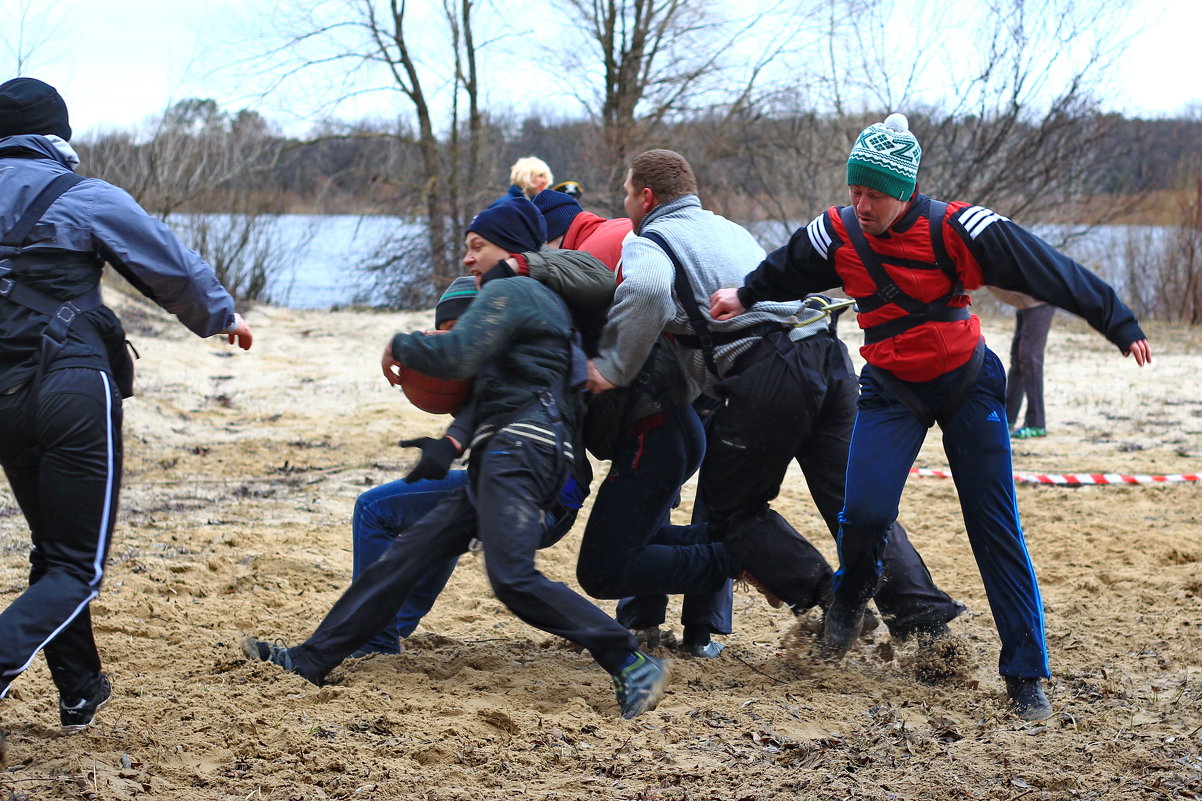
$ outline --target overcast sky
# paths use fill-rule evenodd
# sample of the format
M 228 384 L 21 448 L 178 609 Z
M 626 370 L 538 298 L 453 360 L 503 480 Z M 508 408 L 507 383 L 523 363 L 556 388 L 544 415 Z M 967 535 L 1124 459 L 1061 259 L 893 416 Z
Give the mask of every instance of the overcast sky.
M 27 40 L 50 37 L 36 48 L 22 72 L 54 84 L 67 100 L 75 133 L 135 126 L 182 98 L 213 97 L 225 110 L 252 106 L 294 131 L 300 123 L 287 120 L 287 100 L 281 96 L 265 105 L 255 99 L 257 87 L 252 77 L 231 66 L 231 39 L 257 21 L 246 16 L 269 5 L 261 0 L 24 0 L 0 0 L 0 36 L 6 46 L 0 57 L 5 79 L 16 69 L 14 23 L 24 13 Z M 1193 0 L 1133 0 L 1137 20 L 1148 27 L 1136 37 L 1112 88 L 1118 110 L 1130 116 L 1159 116 L 1180 113 L 1189 105 L 1202 105 L 1202 82 L 1198 81 L 1197 35 L 1202 26 L 1202 4 Z M 535 81 L 534 68 L 519 58 L 508 58 L 503 82 L 494 74 L 491 100 L 516 105 L 521 112 L 522 101 L 504 96 L 504 85 L 520 83 L 523 69 Z M 579 108 L 564 94 L 561 107 L 574 114 Z

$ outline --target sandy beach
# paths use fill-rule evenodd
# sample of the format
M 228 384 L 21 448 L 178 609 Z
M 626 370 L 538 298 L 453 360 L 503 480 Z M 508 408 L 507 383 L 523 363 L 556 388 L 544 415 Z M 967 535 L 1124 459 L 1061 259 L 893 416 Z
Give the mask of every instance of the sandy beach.
M 587 655 L 518 621 L 493 598 L 478 558 L 465 556 L 436 606 L 400 655 L 346 661 L 324 688 L 243 657 L 237 642 L 245 632 L 295 643 L 305 638 L 351 579 L 350 511 L 359 492 L 406 474 L 415 456 L 396 441 L 439 431 L 448 421 L 413 409 L 380 375 L 379 355 L 392 331 L 429 327 L 431 313 L 325 312 L 259 307 L 246 312 L 257 338 L 250 353 L 194 337 L 154 306 L 107 291 L 139 352 L 137 395 L 125 405 L 126 485 L 103 593 L 92 606 L 98 642 L 116 693 L 91 729 L 77 736 L 59 736 L 56 694 L 40 656 L 0 706 L 0 725 L 9 732 L 9 768 L 0 774 L 2 799 L 269 799 L 424 799 L 436 801 L 523 799 L 1118 799 L 1199 798 L 1202 788 L 1202 485 L 1188 482 L 1071 487 L 1020 483 L 1018 494 L 1027 539 L 1044 595 L 1053 676 L 1046 688 L 1057 714 L 1042 723 L 1026 723 L 1008 713 L 997 665 L 998 641 L 950 479 L 911 477 L 900 516 L 938 583 L 969 609 L 951 625 L 971 659 L 957 674 L 933 684 L 919 679 L 914 649 L 877 629 L 837 667 L 813 659 L 811 631 L 817 618 L 771 609 L 754 590 L 735 593 L 735 631 L 720 658 L 702 661 L 660 648 L 674 663 L 673 679 L 658 709 L 629 722 L 619 717 L 609 679 Z M 1078 319 L 1059 312 L 1049 337 L 1046 380 L 1050 437 L 1014 443 L 1016 472 L 1164 475 L 1202 472 L 1202 331 L 1166 324 L 1147 325 L 1155 361 L 1142 371 Z M 0 602 L 9 603 L 26 583 L 28 534 L 6 484 L 0 492 Z M 835 549 L 794 467 L 775 506 L 833 561 Z M 574 587 L 581 522 L 561 544 L 539 555 L 543 572 Z M 1007 360 L 1012 319 L 1003 315 L 985 318 L 986 340 Z M 915 466 L 945 469 L 938 431 L 931 432 Z M 845 320 L 844 335 L 855 356 L 860 334 Z M 690 493 L 676 518 L 687 520 Z

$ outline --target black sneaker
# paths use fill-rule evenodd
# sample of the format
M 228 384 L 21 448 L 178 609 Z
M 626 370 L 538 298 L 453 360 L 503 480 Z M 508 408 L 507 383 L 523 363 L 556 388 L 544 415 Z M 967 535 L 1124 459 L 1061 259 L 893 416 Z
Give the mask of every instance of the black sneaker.
M 112 692 L 111 683 L 107 675 L 101 672 L 96 688 L 87 697 L 72 699 L 60 698 L 60 721 L 62 734 L 72 734 L 82 731 L 94 722 L 96 712 L 110 700 Z
M 611 676 L 623 718 L 630 719 L 655 708 L 669 677 L 668 665 L 666 661 L 662 662 L 639 651 L 634 651 L 634 661 Z
M 1041 679 L 1037 677 L 1008 677 L 1005 680 L 1008 696 L 1016 714 L 1024 720 L 1031 721 L 1045 720 L 1053 715 L 1053 709 L 1044 692 Z
M 241 648 L 244 654 L 249 658 L 274 664 L 289 672 L 297 672 L 287 646 L 281 642 L 269 643 L 248 635 L 241 640 Z
M 830 657 L 839 658 L 849 651 L 862 632 L 867 605 L 867 601 L 850 607 L 836 597 L 826 611 L 823 638 L 823 647 Z

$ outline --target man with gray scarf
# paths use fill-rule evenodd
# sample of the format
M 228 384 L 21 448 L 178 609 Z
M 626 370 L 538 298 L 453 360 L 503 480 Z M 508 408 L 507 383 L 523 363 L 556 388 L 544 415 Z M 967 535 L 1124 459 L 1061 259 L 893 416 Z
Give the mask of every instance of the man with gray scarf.
M 778 493 L 790 460 L 797 459 L 815 502 L 832 535 L 838 530 L 851 430 L 856 410 L 857 382 L 845 347 L 834 334 L 834 325 L 817 313 L 826 299 L 813 298 L 808 305 L 760 304 L 737 318 L 717 322 L 708 313 L 708 296 L 718 288 L 739 285 L 743 273 L 763 260 L 764 251 L 744 228 L 701 207 L 693 171 L 683 156 L 669 150 L 651 150 L 633 159 L 625 181 L 625 208 L 636 234 L 623 245 L 621 277 L 596 359 L 590 362 L 589 391 L 600 392 L 631 383 L 659 333 L 670 333 L 684 371 L 702 393 L 721 402 L 706 428 L 706 452 L 699 476 L 714 540 L 722 541 L 752 581 L 799 612 L 815 605 L 828 606 L 833 572 L 825 558 L 768 505 Z M 946 623 L 964 608 L 937 588 L 901 526 L 895 524 L 885 555 L 885 581 L 875 600 L 892 634 L 900 639 L 948 634 Z M 797 313 L 814 321 L 799 327 Z

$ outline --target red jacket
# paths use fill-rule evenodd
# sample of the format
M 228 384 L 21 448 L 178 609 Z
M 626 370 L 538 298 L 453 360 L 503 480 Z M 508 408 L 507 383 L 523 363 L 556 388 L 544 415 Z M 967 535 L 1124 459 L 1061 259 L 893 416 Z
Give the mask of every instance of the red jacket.
M 986 284 L 1025 293 L 1079 315 L 1124 351 L 1144 336 L 1134 316 L 1105 282 L 1025 229 L 989 209 L 962 202 L 948 202 L 942 225 L 942 239 L 961 285 L 966 292 Z M 788 244 L 774 252 L 746 278 L 738 298 L 746 308 L 759 300 L 790 300 L 838 286 L 857 301 L 874 297 L 877 290 L 843 228 L 839 207 L 833 207 L 793 234 Z M 924 322 L 896 336 L 860 348 L 865 361 L 910 382 L 929 381 L 966 363 L 980 337 L 979 320 L 972 314 L 968 319 L 948 322 Z M 952 280 L 936 266 L 928 215 L 931 199 L 919 193 L 903 216 L 882 236 L 864 235 L 893 282 L 905 293 L 921 301 L 931 302 L 952 292 Z M 857 316 L 861 329 L 906 316 L 906 312 L 895 304 L 887 303 Z M 964 294 L 953 296 L 947 306 L 968 306 L 971 298 Z
M 621 277 L 619 272 L 623 239 L 632 229 L 631 219 L 625 218 L 607 219 L 583 210 L 575 218 L 565 234 L 561 245 L 563 249 L 584 251 L 594 256 L 617 274 L 619 282 Z

